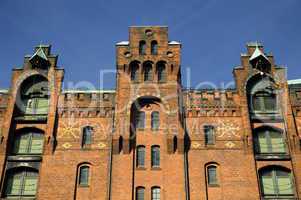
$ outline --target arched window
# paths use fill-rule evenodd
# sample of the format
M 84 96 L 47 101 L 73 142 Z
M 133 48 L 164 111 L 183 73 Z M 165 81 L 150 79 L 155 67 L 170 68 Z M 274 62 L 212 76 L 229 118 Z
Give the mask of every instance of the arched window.
M 137 62 L 133 62 L 130 64 L 130 68 L 131 80 L 132 81 L 138 82 L 139 80 L 139 63 Z
M 155 40 L 151 42 L 151 54 L 153 55 L 157 55 L 158 53 L 158 45 L 157 40 L 156 42 Z
M 88 146 L 92 144 L 92 137 L 93 131 L 93 127 L 88 126 L 83 128 L 82 137 L 82 148 L 88 147 Z
M 282 132 L 279 131 L 270 127 L 261 127 L 263 128 L 259 128 L 255 129 L 255 137 L 253 138 L 257 139 L 254 141 L 255 149 L 256 153 L 261 154 L 285 154 L 286 152 L 286 147 L 284 138 Z
M 48 112 L 49 95 L 49 88 L 47 79 L 41 76 L 34 75 L 23 82 L 20 88 L 20 95 L 18 98 L 22 101 L 17 101 L 16 105 L 17 105 L 20 110 L 26 115 L 46 115 Z
M 89 184 L 89 175 L 90 167 L 86 165 L 82 166 L 79 167 L 78 183 L 79 186 L 88 186 Z
M 215 144 L 215 138 L 214 127 L 210 125 L 206 125 L 207 126 L 204 126 L 205 142 L 206 145 L 211 145 Z
M 8 197 L 34 197 L 36 194 L 38 182 L 38 171 L 35 170 L 30 168 L 15 168 L 17 169 L 12 169 L 7 171 L 6 184 L 4 185 L 5 189 L 5 195 Z
M 217 166 L 213 165 L 209 165 L 208 167 L 207 165 L 207 177 L 208 185 L 210 186 L 214 185 L 218 185 L 217 170 Z
M 144 62 L 144 70 L 143 68 L 144 76 L 144 81 L 152 81 L 153 77 L 152 64 L 150 62 L 146 62 L 145 64 Z
M 167 76 L 166 72 L 166 68 L 165 63 L 161 62 L 157 63 L 157 74 L 158 82 L 166 82 Z
M 138 146 L 137 149 L 137 160 L 136 158 L 137 162 L 137 167 L 144 167 L 145 165 L 145 147 L 143 146 Z
M 137 187 L 136 190 L 136 200 L 144 200 L 145 196 L 145 188 L 143 187 Z
M 142 41 L 139 42 L 139 54 L 141 55 L 145 55 L 146 53 L 146 42 L 142 40 Z
M 156 145 L 154 146 L 152 146 L 151 149 L 151 166 L 154 167 L 160 167 L 160 147 Z
M 151 192 L 151 200 L 160 200 L 160 187 L 156 186 L 154 187 L 152 187 Z
M 140 129 L 144 129 L 145 127 L 145 112 L 141 111 L 138 111 L 136 115 L 136 128 Z
M 282 197 L 289 196 L 291 197 L 294 196 L 294 188 L 292 179 L 291 174 L 292 173 L 288 170 L 277 167 L 270 167 L 262 170 L 259 173 L 261 185 L 261 191 L 263 196 L 266 197 L 277 197 L 284 196 Z
M 151 114 L 151 126 L 152 130 L 157 130 L 159 129 L 160 121 L 159 112 L 157 111 L 153 111 Z
M 252 96 L 253 108 L 254 111 L 266 112 L 273 111 L 277 110 L 276 96 L 275 94 L 262 91 L 258 91 L 260 92 L 257 92 Z
M 18 132 L 17 132 L 15 137 L 14 138 L 13 154 L 20 155 L 25 154 L 42 154 L 43 150 L 44 138 L 43 134 L 38 132 L 33 132 L 33 131 L 22 133 L 22 131 Z

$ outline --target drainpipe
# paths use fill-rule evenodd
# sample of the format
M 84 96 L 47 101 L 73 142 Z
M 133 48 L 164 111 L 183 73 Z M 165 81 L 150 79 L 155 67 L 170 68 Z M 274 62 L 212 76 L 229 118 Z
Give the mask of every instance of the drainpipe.
M 186 125 L 185 106 L 181 105 L 182 107 L 182 115 L 184 127 L 185 134 L 184 135 L 184 167 L 185 183 L 185 192 L 186 200 L 189 200 L 190 198 L 189 184 L 189 180 L 188 163 L 188 155 L 187 138 L 188 140 Z
M 110 139 L 110 143 L 111 143 L 109 151 L 109 161 L 108 159 L 109 163 L 108 176 L 108 181 L 109 181 L 107 189 L 107 199 L 110 200 L 111 200 L 111 195 L 112 179 L 111 181 L 112 177 L 112 167 L 113 151 L 112 153 L 113 149 L 113 136 L 115 127 L 114 123 L 115 119 L 115 111 L 113 114 L 112 121 L 112 125 Z

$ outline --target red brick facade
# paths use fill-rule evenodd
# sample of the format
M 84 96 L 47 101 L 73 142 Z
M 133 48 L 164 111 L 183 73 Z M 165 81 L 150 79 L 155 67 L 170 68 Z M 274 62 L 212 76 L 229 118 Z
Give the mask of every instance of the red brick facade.
M 261 43 L 251 43 L 247 45 L 247 53 L 241 55 L 241 65 L 233 69 L 235 88 L 193 89 L 184 89 L 181 84 L 181 43 L 168 40 L 168 27 L 129 27 L 129 41 L 116 43 L 116 90 L 62 90 L 64 70 L 57 66 L 57 56 L 52 54 L 50 46 L 40 46 L 35 49 L 34 55 L 25 57 L 23 67 L 13 70 L 10 90 L 0 90 L 0 126 L 1 141 L 0 145 L 1 197 L 7 199 L 105 200 L 128 200 L 132 199 L 159 200 L 197 200 L 201 199 L 216 200 L 298 199 L 301 191 L 301 163 L 300 140 L 301 120 L 301 82 L 288 82 L 285 75 L 286 69 L 275 64 L 273 55 L 265 54 Z M 45 99 L 48 103 L 46 107 L 41 106 Z

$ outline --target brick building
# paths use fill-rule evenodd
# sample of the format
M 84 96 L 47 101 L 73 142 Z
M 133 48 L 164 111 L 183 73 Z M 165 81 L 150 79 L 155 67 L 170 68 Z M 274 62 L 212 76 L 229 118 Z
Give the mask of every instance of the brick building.
M 222 200 L 298 199 L 301 192 L 301 159 L 300 144 L 301 114 L 301 80 L 287 81 L 285 68 L 275 64 L 273 55 L 265 53 L 262 45 L 258 43 L 248 43 L 246 53 L 241 54 L 241 65 L 233 69 L 235 88 L 227 89 L 186 89 L 181 86 L 181 43 L 169 40 L 167 27 L 129 27 L 129 41 L 124 41 L 116 44 L 116 90 L 62 90 L 62 83 L 65 71 L 57 66 L 57 55 L 52 54 L 50 46 L 42 45 L 35 48 L 33 55 L 25 56 L 23 67 L 13 69 L 11 83 L 9 90 L 0 90 L 0 147 L 1 197 L 5 199 L 108 200 Z

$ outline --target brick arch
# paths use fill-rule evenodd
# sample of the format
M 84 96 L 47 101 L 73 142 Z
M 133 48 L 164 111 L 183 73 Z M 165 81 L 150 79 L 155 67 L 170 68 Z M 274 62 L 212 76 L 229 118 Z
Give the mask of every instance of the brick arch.
M 270 74 L 266 74 L 266 73 L 262 75 L 261 74 L 260 72 L 253 74 L 249 76 L 248 77 L 245 82 L 244 85 L 244 92 L 245 90 L 247 94 L 248 92 L 249 87 L 252 87 L 252 83 L 250 82 L 254 81 L 253 86 L 259 82 L 261 81 L 262 77 L 270 79 L 268 80 L 273 83 L 274 84 L 275 84 L 275 80 L 274 79 Z
M 165 99 L 160 97 L 161 96 L 154 93 L 152 94 L 147 93 L 143 93 L 143 94 L 135 96 L 135 98 L 132 98 L 129 102 L 127 106 L 127 114 L 130 115 L 132 106 L 133 106 L 135 102 L 137 102 L 141 99 L 152 99 L 156 100 L 161 103 L 162 106 L 163 104 L 163 107 L 166 111 L 167 114 L 169 114 L 170 108 L 168 103 Z
M 271 164 L 273 165 L 266 163 L 268 164 L 265 164 L 258 169 L 259 174 L 260 173 L 264 171 L 264 170 L 273 169 L 273 168 L 281 170 L 288 172 L 293 172 L 291 171 L 293 170 L 288 167 L 279 163 L 275 164 Z
M 17 80 L 15 86 L 16 84 L 17 92 L 21 86 L 25 81 L 34 76 L 39 76 L 43 78 L 48 81 L 49 81 L 47 76 L 38 72 L 33 70 L 29 70 L 29 71 L 23 73 Z

